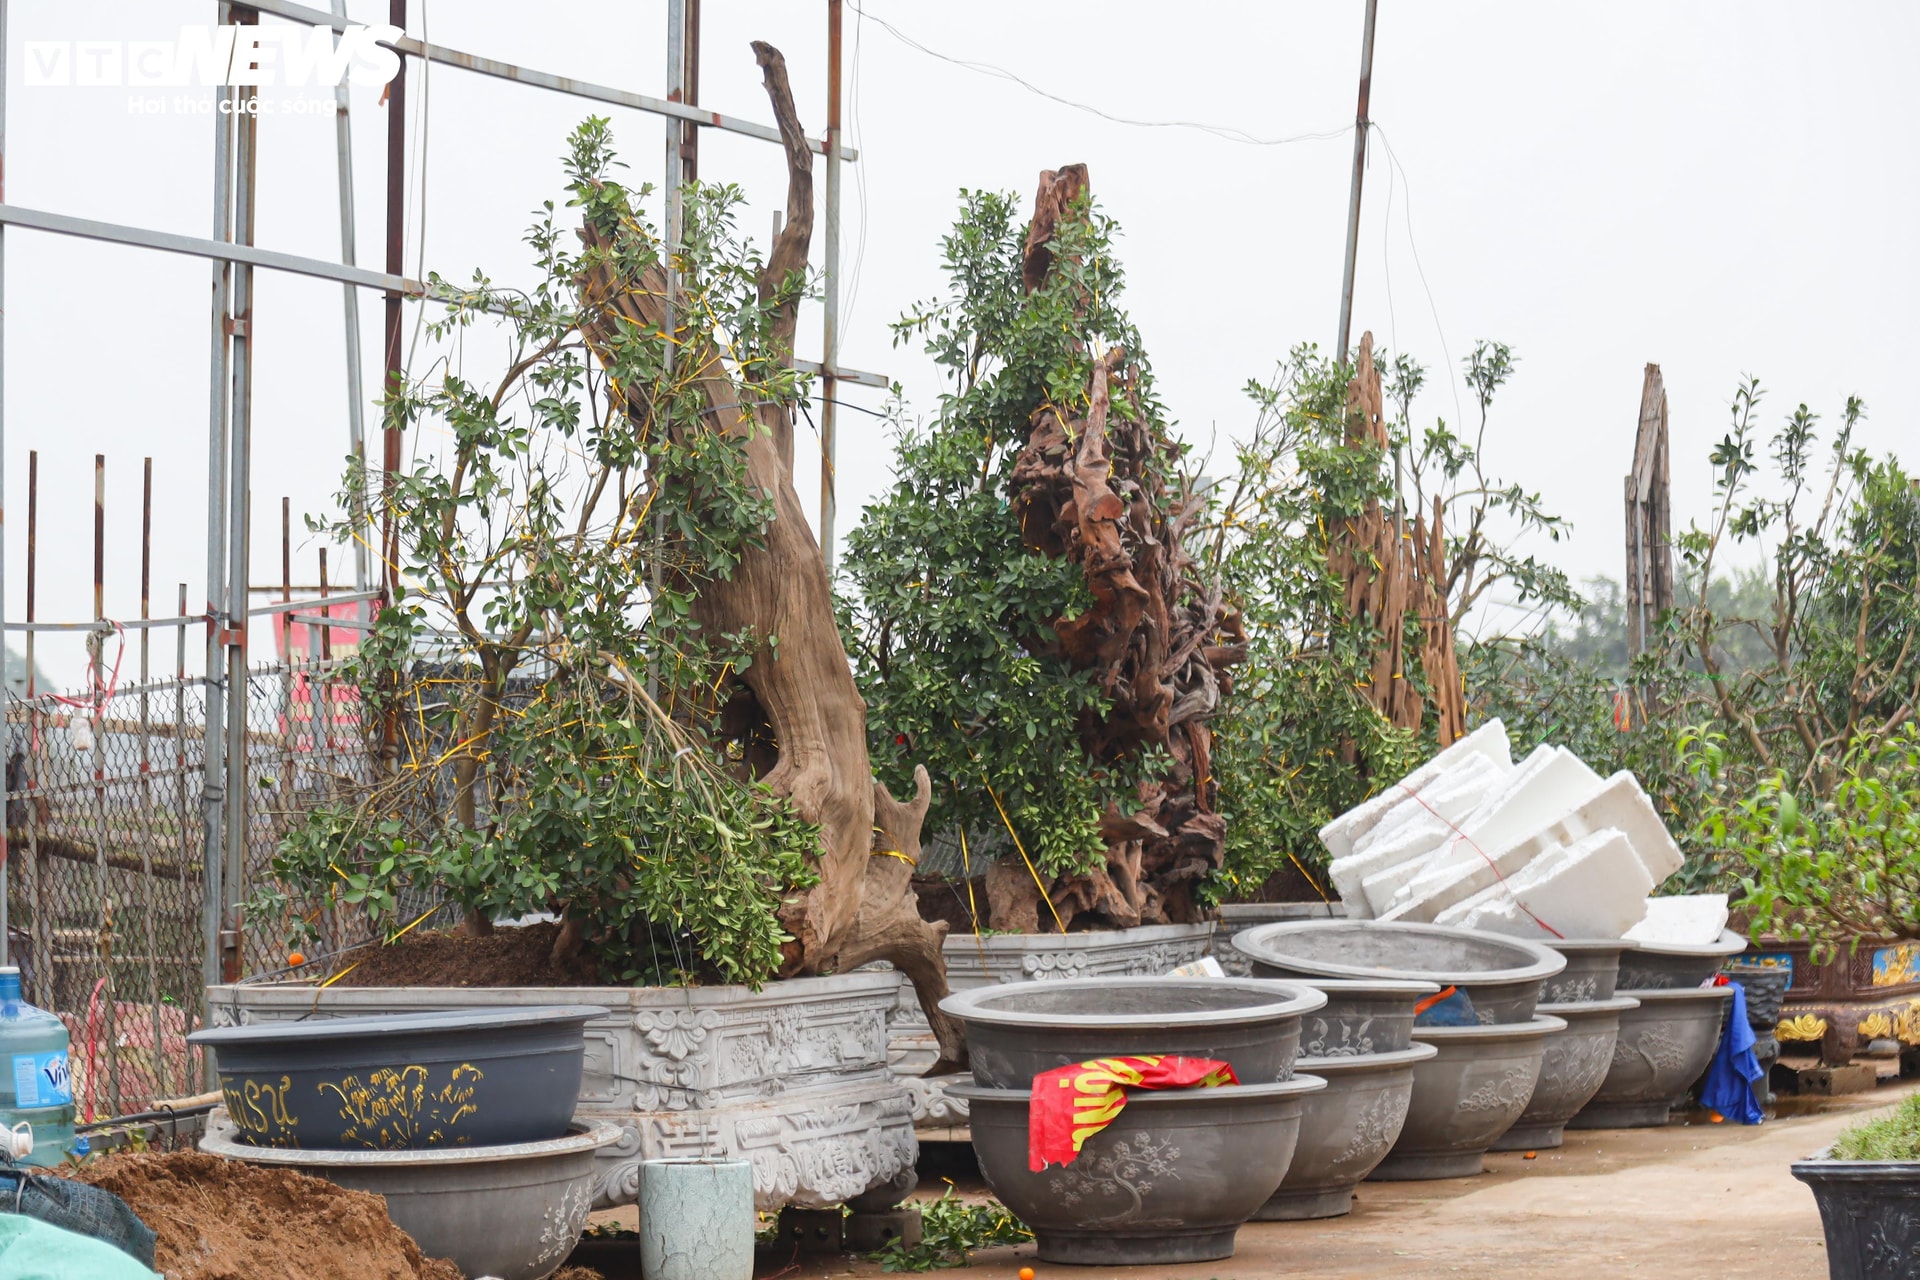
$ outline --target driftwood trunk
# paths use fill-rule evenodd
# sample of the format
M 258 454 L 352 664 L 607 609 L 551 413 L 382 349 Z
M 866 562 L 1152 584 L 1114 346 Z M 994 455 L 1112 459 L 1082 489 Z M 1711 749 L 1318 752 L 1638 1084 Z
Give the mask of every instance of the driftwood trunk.
M 770 746 L 770 756 L 749 754 L 763 764 L 761 779 L 822 830 L 817 886 L 791 894 L 780 916 L 789 934 L 783 976 L 844 971 L 874 960 L 888 960 L 910 978 L 942 1047 L 939 1072 L 964 1066 L 964 1040 L 956 1024 L 936 1008 L 947 989 L 941 946 L 948 926 L 920 920 L 910 879 L 931 787 L 923 770 L 916 777 L 918 793 L 910 803 L 896 802 L 873 778 L 866 745 L 866 712 L 841 641 L 822 552 L 803 515 L 792 477 L 794 424 L 783 406 L 763 403 L 749 413 L 708 332 L 676 311 L 675 360 L 709 407 L 699 428 L 727 432 L 743 440 L 749 483 L 772 495 L 776 510 L 759 547 L 749 547 L 729 579 L 702 582 L 693 610 L 709 636 L 748 632 L 763 639 L 737 686 L 727 720 Z M 812 158 L 793 104 L 781 52 L 757 41 L 753 46 L 781 132 L 788 166 L 787 216 L 759 279 L 764 300 L 793 272 L 806 270 L 813 222 Z M 642 280 L 612 280 L 604 270 L 588 282 L 587 339 L 604 357 L 613 332 L 611 312 L 652 327 L 665 324 L 667 281 L 659 270 Z M 790 355 L 798 301 L 778 316 L 774 338 Z M 648 412 L 637 392 L 632 392 L 636 416 Z M 777 636 L 777 652 L 764 641 Z
M 1118 348 L 1094 353 L 1083 415 L 1062 404 L 1037 405 L 1031 413 L 1029 440 L 1015 464 L 1011 491 L 1026 545 L 1036 553 L 1064 558 L 1082 567 L 1094 607 L 1077 618 L 1055 620 L 1050 641 L 1029 640 L 1030 649 L 1060 653 L 1074 668 L 1094 672 L 1112 707 L 1080 725 L 1081 742 L 1094 761 L 1112 763 L 1158 747 L 1172 762 L 1164 779 L 1143 785 L 1127 812 L 1111 806 L 1100 824 L 1107 847 L 1103 865 L 1085 875 L 1056 877 L 1045 889 L 1052 908 L 1042 913 L 1041 888 L 1025 867 L 1008 867 L 988 877 L 993 927 L 1030 929 L 1053 923 L 1122 927 L 1198 921 L 1203 915 L 1192 890 L 1222 864 L 1225 824 L 1214 808 L 1210 727 L 1233 666 L 1244 658 L 1245 640 L 1238 614 L 1224 602 L 1218 583 L 1204 580 L 1186 544 L 1202 505 L 1177 467 L 1182 447 L 1170 440 L 1145 403 L 1138 352 Z M 1025 247 L 1022 282 L 1029 293 L 1046 285 L 1056 264 L 1056 233 L 1072 218 L 1085 216 L 1086 166 L 1043 172 Z

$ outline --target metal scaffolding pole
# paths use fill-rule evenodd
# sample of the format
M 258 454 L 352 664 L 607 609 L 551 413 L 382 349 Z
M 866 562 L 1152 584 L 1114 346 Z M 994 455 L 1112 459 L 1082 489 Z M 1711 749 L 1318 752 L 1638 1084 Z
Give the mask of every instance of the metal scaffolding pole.
M 1349 216 L 1345 252 L 1338 341 L 1334 354 L 1337 363 L 1345 363 L 1348 358 L 1363 176 L 1365 167 L 1367 137 L 1369 126 L 1369 104 L 1377 5 L 1377 0 L 1366 0 L 1362 54 L 1357 106 Z
M 834 527 L 836 518 L 837 410 L 840 209 L 842 0 L 828 0 L 828 84 L 824 200 L 824 229 L 822 401 L 819 427 L 821 458 L 819 535 L 823 558 L 830 577 L 834 566 Z
M 9 653 L 4 642 L 6 608 L 5 577 L 6 547 L 4 514 L 5 498 L 4 364 L 4 231 L 0 228 L 0 965 L 10 964 L 10 876 L 8 834 L 8 772 L 11 762 L 11 740 L 7 702 L 12 694 L 7 679 Z M 4 68 L 0 66 L 0 202 L 4 202 L 5 119 L 6 109 Z M 5 55 L 8 11 L 6 0 L 0 0 L 0 57 Z
M 350 457 L 363 485 L 365 476 L 364 398 L 358 290 L 349 283 L 343 287 Z M 336 87 L 336 141 L 341 232 L 341 262 L 348 267 L 356 266 L 356 234 L 351 142 L 349 81 L 343 78 Z M 370 557 L 364 538 L 355 538 L 353 545 L 354 590 L 364 593 L 370 581 Z M 361 508 L 352 513 L 356 530 L 364 526 L 364 487 L 355 501 Z M 339 22 L 346 21 L 345 0 L 332 0 L 332 13 Z M 366 605 L 360 609 L 362 622 L 370 620 Z

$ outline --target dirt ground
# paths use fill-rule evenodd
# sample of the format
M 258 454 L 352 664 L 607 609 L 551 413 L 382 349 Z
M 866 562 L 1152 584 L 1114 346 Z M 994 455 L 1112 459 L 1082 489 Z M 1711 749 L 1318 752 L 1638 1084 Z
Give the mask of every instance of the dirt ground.
M 1680 1123 L 1657 1130 L 1569 1133 L 1566 1147 L 1527 1159 L 1520 1153 L 1489 1155 L 1485 1175 L 1428 1183 L 1364 1183 L 1351 1216 L 1321 1222 L 1247 1225 L 1239 1232 L 1236 1256 L 1226 1261 L 1174 1268 L 1072 1268 L 1035 1264 L 1029 1247 L 977 1253 L 968 1271 L 998 1280 L 1032 1264 L 1041 1276 L 1186 1280 L 1260 1280 L 1275 1276 L 1409 1280 L 1464 1276 L 1567 1276 L 1662 1275 L 1673 1280 L 1746 1280 L 1760 1274 L 1779 1280 L 1823 1280 L 1827 1272 L 1821 1224 L 1811 1194 L 1789 1174 L 1788 1164 L 1825 1146 L 1844 1127 L 1920 1088 L 1920 1082 L 1908 1081 L 1837 1099 L 1793 1099 L 1761 1127 Z M 821 1280 L 882 1275 L 876 1263 L 839 1258 L 762 1259 L 761 1280 Z M 955 1179 L 961 1193 L 984 1191 L 972 1178 Z M 922 1181 L 922 1195 L 945 1189 Z

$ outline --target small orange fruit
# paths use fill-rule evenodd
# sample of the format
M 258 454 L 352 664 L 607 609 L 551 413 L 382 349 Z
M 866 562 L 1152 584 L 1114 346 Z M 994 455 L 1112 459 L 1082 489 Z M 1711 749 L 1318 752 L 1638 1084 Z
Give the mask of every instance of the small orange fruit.
M 289 967 L 298 967 L 302 965 L 306 962 L 306 958 L 302 952 L 294 951 L 287 954 L 287 963 Z
M 1524 1154 L 1523 1159 L 1528 1160 L 1532 1160 L 1536 1159 L 1538 1154 L 1537 1151 L 1526 1151 Z
M 1018 1275 L 1019 1280 L 1034 1280 L 1035 1274 L 1034 1269 L 1030 1267 L 1024 1267 L 1019 1270 Z

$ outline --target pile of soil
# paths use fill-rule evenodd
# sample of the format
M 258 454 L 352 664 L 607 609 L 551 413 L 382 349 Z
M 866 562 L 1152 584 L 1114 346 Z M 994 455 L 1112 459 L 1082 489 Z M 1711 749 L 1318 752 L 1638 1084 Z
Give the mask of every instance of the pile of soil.
M 191 1151 L 118 1155 L 83 1166 L 72 1176 L 120 1196 L 157 1236 L 156 1266 L 170 1280 L 459 1280 L 464 1278 L 452 1262 L 424 1257 L 415 1242 L 389 1220 L 384 1199 L 289 1170 L 257 1167 Z
M 603 984 L 598 962 L 585 953 L 564 965 L 554 966 L 549 957 L 560 927 L 550 922 L 517 927 L 497 927 L 490 936 L 475 938 L 458 929 L 409 935 L 394 944 L 364 948 L 342 959 L 353 965 L 335 986 L 422 986 L 433 987 L 588 986 Z

